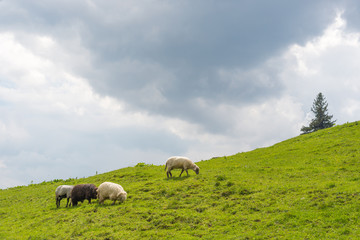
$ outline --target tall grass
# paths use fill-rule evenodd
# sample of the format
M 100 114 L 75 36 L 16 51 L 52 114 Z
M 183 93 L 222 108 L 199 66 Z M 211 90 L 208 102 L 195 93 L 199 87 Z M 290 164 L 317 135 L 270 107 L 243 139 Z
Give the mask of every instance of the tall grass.
M 199 176 L 189 171 L 190 176 L 178 177 L 180 171 L 173 170 L 175 178 L 167 179 L 163 166 L 156 166 L 140 163 L 135 167 L 125 168 L 83 179 L 56 180 L 39 184 L 33 184 L 0 191 L 0 239 L 199 239 L 357 239 L 360 234 L 359 226 L 360 204 L 360 163 L 360 126 L 358 122 L 354 122 L 289 139 L 270 147 L 199 162 L 200 172 Z M 91 204 L 85 202 L 76 207 L 65 208 L 66 200 L 61 201 L 61 207 L 57 209 L 54 191 L 58 185 L 65 184 L 93 183 L 97 185 L 105 181 L 109 181 L 121 184 L 128 193 L 128 199 L 122 204 L 111 205 L 112 201 L 106 201 L 104 205 L 99 205 L 96 200 Z

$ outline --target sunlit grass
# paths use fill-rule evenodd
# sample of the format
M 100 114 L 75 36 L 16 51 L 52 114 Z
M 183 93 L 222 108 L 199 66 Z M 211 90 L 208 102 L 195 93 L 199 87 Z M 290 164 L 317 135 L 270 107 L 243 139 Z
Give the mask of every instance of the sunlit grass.
M 181 173 L 174 170 L 174 178 L 168 180 L 163 166 L 139 164 L 135 167 L 121 169 L 87 178 L 78 179 L 58 180 L 9 189 L 0 191 L 0 239 L 167 239 L 216 239 L 271 239 L 275 238 L 294 239 L 355 239 L 360 235 L 358 219 L 360 212 L 360 163 L 360 125 L 355 122 L 290 139 L 267 148 L 257 149 L 253 151 L 196 163 L 201 168 L 199 176 L 189 170 L 190 176 L 176 177 Z M 105 181 L 120 183 L 128 194 L 128 199 L 122 204 L 111 205 L 112 201 L 106 201 L 104 205 L 99 205 L 96 200 L 90 206 L 86 201 L 77 207 L 65 208 L 66 200 L 62 200 L 60 208 L 56 208 L 54 191 L 58 185 L 65 184 L 93 183 L 97 186 Z

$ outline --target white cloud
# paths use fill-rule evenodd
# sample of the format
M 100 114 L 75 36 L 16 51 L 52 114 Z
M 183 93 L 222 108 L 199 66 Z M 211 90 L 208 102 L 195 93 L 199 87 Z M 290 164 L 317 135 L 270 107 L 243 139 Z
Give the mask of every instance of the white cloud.
M 322 69 L 333 63 L 338 67 L 353 66 L 354 64 L 347 58 L 345 62 L 341 61 L 344 57 L 353 59 L 358 53 L 351 51 L 359 49 L 360 43 L 359 44 L 360 33 L 356 32 L 346 32 L 346 21 L 341 17 L 341 13 L 339 13 L 332 24 L 326 29 L 322 35 L 308 42 L 303 46 L 298 45 L 296 44 L 291 46 L 286 57 L 290 59 L 295 58 L 295 69 L 298 74 L 304 76 L 304 77 L 319 74 L 324 74 L 326 69 L 332 71 L 330 68 Z M 320 63 L 319 59 L 326 60 Z M 334 59 L 335 57 L 341 57 L 336 59 Z
M 86 79 L 73 75 L 72 70 L 65 67 L 66 63 L 55 61 L 57 51 L 52 51 L 52 48 L 61 48 L 54 40 L 48 37 L 40 36 L 28 36 L 32 39 L 37 39 L 40 41 L 39 46 L 32 47 L 33 45 L 26 46 L 21 44 L 12 33 L 0 33 L 0 40 L 3 43 L 0 48 L 0 62 L 3 67 L 0 70 L 0 74 L 2 78 L 0 82 L 0 99 L 8 104 L 21 108 L 22 110 L 35 111 L 34 114 L 51 114 L 83 116 L 90 115 L 97 117 L 109 112 L 118 112 L 118 115 L 122 114 L 123 104 L 116 100 L 107 96 L 103 97 L 93 92 Z M 53 52 L 53 56 L 46 58 L 37 53 L 43 51 Z M 22 38 L 27 38 L 23 34 Z M 43 45 L 43 50 L 39 47 Z M 67 52 L 64 48 L 62 52 Z
M 317 93 L 322 92 L 325 96 L 329 104 L 329 112 L 334 115 L 334 118 L 340 120 L 336 123 L 359 120 L 360 112 L 358 108 L 354 107 L 354 102 L 358 102 L 358 94 L 360 87 L 360 83 L 358 77 L 360 74 L 359 62 L 360 58 L 360 32 L 349 31 L 346 27 L 346 22 L 342 17 L 342 13 L 339 13 L 332 24 L 325 29 L 322 35 L 315 38 L 302 45 L 291 45 L 288 51 L 283 55 L 281 59 L 284 69 L 281 74 L 282 79 L 287 88 L 287 92 L 304 104 L 304 111 L 310 111 L 311 104 Z
M 29 135 L 27 131 L 23 128 L 17 125 L 14 122 L 6 123 L 0 121 L 0 144 L 3 143 L 9 143 L 16 144 L 26 140 L 29 138 Z
M 2 66 L 0 70 L 0 96 L 2 115 L 0 122 L 0 144 L 3 150 L 0 163 L 2 179 L 7 182 L 3 186 L 13 186 L 13 184 L 27 184 L 31 181 L 37 182 L 47 179 L 74 177 L 93 174 L 97 171 L 108 171 L 118 168 L 133 165 L 140 161 L 149 161 L 160 164 L 167 155 L 162 149 L 166 145 L 172 146 L 169 141 L 176 141 L 166 132 L 171 133 L 166 124 L 162 124 L 164 118 L 133 110 L 124 103 L 112 97 L 100 95 L 94 92 L 85 78 L 76 74 L 72 71 L 73 63 L 79 60 L 76 52 L 74 55 L 52 38 L 47 36 L 26 35 L 23 32 L 19 38 L 16 33 L 0 33 L 0 39 L 3 43 L 0 47 L 0 62 Z M 140 137 L 148 134 L 153 135 L 161 132 L 166 139 L 160 139 L 154 140 Z M 146 145 L 153 146 L 151 153 Z M 153 95 L 144 97 L 151 100 Z M 126 145 L 128 149 L 120 145 Z
M 0 161 L 0 168 L 6 168 L 6 167 L 5 163 L 1 160 Z

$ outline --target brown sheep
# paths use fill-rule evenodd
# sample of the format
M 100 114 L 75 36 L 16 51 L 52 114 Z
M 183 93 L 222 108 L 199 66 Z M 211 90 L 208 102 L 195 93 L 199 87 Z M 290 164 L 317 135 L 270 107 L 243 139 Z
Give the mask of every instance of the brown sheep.
M 71 192 L 71 195 L 72 205 L 75 206 L 77 205 L 79 201 L 82 202 L 86 199 L 88 200 L 89 204 L 91 204 L 91 199 L 96 199 L 97 197 L 97 187 L 93 184 L 80 184 L 75 186 Z

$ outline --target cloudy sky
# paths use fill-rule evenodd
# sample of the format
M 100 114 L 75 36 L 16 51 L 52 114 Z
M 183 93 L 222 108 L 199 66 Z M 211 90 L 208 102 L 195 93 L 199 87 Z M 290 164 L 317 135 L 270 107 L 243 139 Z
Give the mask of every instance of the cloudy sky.
M 134 165 L 140 162 L 161 165 L 172 155 L 184 155 L 196 161 L 232 154 L 270 145 L 299 135 L 301 126 L 307 125 L 312 117 L 310 111 L 314 99 L 319 92 L 323 93 L 329 105 L 329 112 L 339 124 L 360 120 L 360 4 L 356 1 L 293 1 L 283 0 L 267 1 L 163 0 L 53 1 L 0 0 L 0 188 L 4 188 L 57 179 L 84 177 Z

